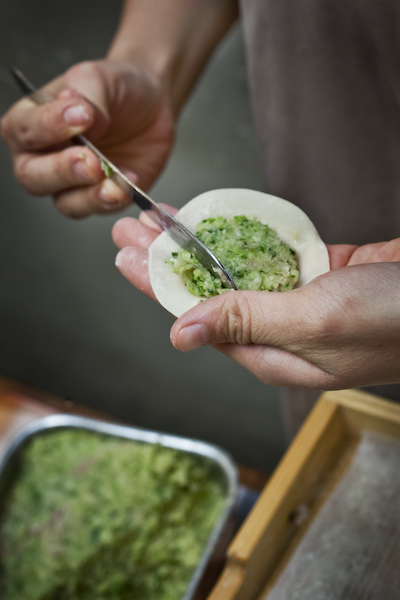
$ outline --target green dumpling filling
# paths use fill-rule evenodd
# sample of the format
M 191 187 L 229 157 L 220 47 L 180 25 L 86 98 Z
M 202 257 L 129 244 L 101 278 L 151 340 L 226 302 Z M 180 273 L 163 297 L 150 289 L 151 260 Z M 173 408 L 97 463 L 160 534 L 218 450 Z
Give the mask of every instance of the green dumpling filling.
M 26 448 L 16 480 L 7 494 L 2 496 L 0 516 L 0 599 L 5 600 L 176 600 L 183 597 L 225 502 L 225 485 L 212 460 L 158 445 L 145 444 L 86 431 L 64 429 L 34 438 Z
M 230 274 L 239 290 L 276 291 L 287 291 L 293 289 L 299 277 L 295 251 L 287 244 L 281 241 L 275 231 L 252 216 L 248 217 L 241 215 L 229 219 L 219 216 L 201 221 L 197 226 L 196 236 L 213 252 Z M 180 276 L 188 290 L 194 295 L 207 298 L 228 291 L 218 276 L 214 276 L 204 267 L 197 260 L 190 252 L 182 250 L 172 253 L 172 257 L 166 261 L 170 266 L 172 271 Z

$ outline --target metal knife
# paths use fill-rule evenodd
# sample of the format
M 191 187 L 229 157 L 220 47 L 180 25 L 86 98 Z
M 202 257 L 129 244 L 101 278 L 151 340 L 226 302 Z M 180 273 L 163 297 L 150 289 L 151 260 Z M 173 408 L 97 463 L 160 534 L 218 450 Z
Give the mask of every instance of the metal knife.
M 149 196 L 133 183 L 83 135 L 78 135 L 73 138 L 73 142 L 87 147 L 93 152 L 100 162 L 105 164 L 110 178 L 143 210 L 160 226 L 161 226 L 180 247 L 192 253 L 205 268 L 215 276 L 219 276 L 224 286 L 236 290 L 237 288 L 232 278 L 216 256 L 189 230 L 172 215 L 162 207 L 152 200 Z M 40 105 L 52 102 L 54 98 L 42 91 L 36 89 L 30 81 L 16 67 L 11 67 L 10 71 L 23 93 L 28 95 L 35 103 Z

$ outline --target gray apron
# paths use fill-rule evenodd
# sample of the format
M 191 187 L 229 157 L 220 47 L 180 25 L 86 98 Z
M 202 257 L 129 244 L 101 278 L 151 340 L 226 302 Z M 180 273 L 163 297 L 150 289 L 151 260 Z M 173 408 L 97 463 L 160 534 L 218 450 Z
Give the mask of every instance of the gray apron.
M 361 244 L 392 239 L 400 236 L 400 4 L 395 0 L 240 0 L 255 121 L 261 147 L 265 191 L 282 197 L 300 206 L 313 221 L 325 242 Z M 307 390 L 285 390 L 284 410 L 289 438 L 296 429 L 318 394 Z M 372 392 L 400 401 L 400 384 L 369 388 Z M 297 410 L 290 407 L 297 400 Z M 296 422 L 291 424 L 290 412 Z

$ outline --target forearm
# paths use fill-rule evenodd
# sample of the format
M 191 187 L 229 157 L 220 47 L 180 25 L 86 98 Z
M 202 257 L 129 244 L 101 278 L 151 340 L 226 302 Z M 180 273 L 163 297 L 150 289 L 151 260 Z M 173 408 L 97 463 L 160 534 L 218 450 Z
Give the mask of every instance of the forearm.
M 237 17 L 238 12 L 236 0 L 126 0 L 121 19 L 121 23 L 110 48 L 108 58 L 115 60 L 134 61 L 146 67 L 158 77 L 170 98 L 172 110 L 177 115 L 194 85 L 201 71 L 214 49 L 227 32 Z

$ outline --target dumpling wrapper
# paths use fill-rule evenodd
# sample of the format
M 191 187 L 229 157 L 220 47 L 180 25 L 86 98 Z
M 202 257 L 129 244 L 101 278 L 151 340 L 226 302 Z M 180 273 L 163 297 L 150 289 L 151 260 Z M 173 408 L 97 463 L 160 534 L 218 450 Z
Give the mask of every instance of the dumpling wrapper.
M 295 250 L 300 274 L 296 287 L 304 285 L 320 275 L 330 270 L 328 251 L 312 222 L 302 210 L 293 204 L 280 198 L 254 190 L 234 188 L 207 191 L 196 197 L 183 206 L 175 217 L 195 234 L 198 223 L 207 218 L 221 216 L 230 219 L 237 215 L 256 216 L 258 220 L 274 229 L 281 240 L 287 243 Z M 181 249 L 165 231 L 156 238 L 149 249 L 149 268 L 150 282 L 157 299 L 164 308 L 177 317 L 203 300 L 188 291 L 179 275 L 173 273 L 165 261 L 171 257 L 171 253 Z

